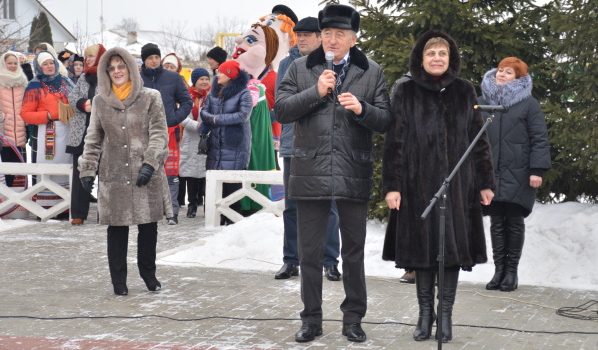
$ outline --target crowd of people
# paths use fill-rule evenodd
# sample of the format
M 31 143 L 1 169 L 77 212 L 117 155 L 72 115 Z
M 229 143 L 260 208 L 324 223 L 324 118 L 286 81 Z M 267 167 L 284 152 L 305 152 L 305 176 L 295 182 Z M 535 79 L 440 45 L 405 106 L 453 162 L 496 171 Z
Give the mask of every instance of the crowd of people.
M 429 339 L 436 321 L 436 339 L 446 343 L 452 339 L 452 314 L 460 270 L 469 271 L 477 264 L 487 261 L 482 215 L 490 215 L 495 274 L 485 288 L 510 292 L 518 287 L 517 267 L 524 245 L 524 218 L 532 212 L 536 191 L 551 163 L 545 120 L 537 101 L 531 96 L 532 82 L 526 63 L 516 57 L 506 57 L 483 76 L 480 98 L 471 83 L 459 77 L 461 57 L 457 43 L 447 32 L 429 31 L 419 37 L 411 53 L 408 75 L 396 82 L 389 95 L 382 68 L 356 46 L 361 16 L 350 6 L 332 4 L 319 11 L 318 16 L 300 19 L 285 5 L 274 6 L 270 19 L 252 25 L 248 35 L 239 37 L 233 59 L 220 46 L 207 51 L 207 66 L 193 68 L 189 82 L 181 74 L 183 63 L 176 53 L 163 54 L 159 46 L 151 42 L 140 48 L 141 66 L 126 49 L 93 44 L 80 53 L 56 52 L 49 43 L 40 43 L 30 64 L 21 53 L 10 51 L 0 56 L 0 133 L 2 137 L 1 162 L 72 163 L 71 211 L 58 215 L 75 225 L 84 225 L 89 213 L 90 202 L 98 201 L 99 223 L 107 225 L 108 266 L 115 295 L 127 295 L 127 253 L 129 226 L 138 225 L 137 266 L 149 291 L 161 290 L 155 266 L 158 224 L 165 216 L 169 226 L 178 224 L 179 211 L 187 196 L 187 218 L 195 218 L 204 198 L 206 170 L 273 170 L 278 168 L 277 152 L 282 159 L 285 195 L 283 264 L 274 279 L 286 279 L 301 275 L 302 326 L 295 335 L 296 342 L 309 342 L 322 334 L 322 277 L 343 283 L 346 296 L 340 307 L 343 314 L 342 334 L 355 343 L 367 340 L 361 323 L 367 309 L 364 255 L 368 201 L 371 195 L 374 168 L 373 133 L 385 133 L 382 179 L 389 217 L 382 258 L 409 272 L 404 281 L 415 282 L 420 315 L 412 338 L 417 341 Z M 476 144 L 449 187 L 443 286 L 437 283 L 439 211 L 436 207 L 425 221 L 420 219 L 421 213 L 491 114 L 473 109 L 477 103 L 505 106 Z M 247 200 L 230 205 L 235 210 L 248 216 L 260 206 Z M 39 205 L 50 206 L 60 198 L 48 190 L 35 195 Z M 443 306 L 436 316 L 434 309 L 435 289 L 443 291 Z M 225 183 L 222 190 L 224 197 L 240 189 L 241 183 Z M 8 173 L 1 181 L 11 187 L 15 177 Z M 55 181 L 68 187 L 68 177 L 54 177 Z M 283 22 L 278 32 L 270 26 L 273 21 Z M 97 200 L 91 193 L 98 177 Z M 289 51 L 280 53 L 285 37 Z M 268 197 L 268 186 L 257 188 Z M 31 144 L 31 154 L 26 153 L 26 143 Z M 342 276 L 337 266 L 342 256 Z M 223 215 L 222 224 L 232 222 Z

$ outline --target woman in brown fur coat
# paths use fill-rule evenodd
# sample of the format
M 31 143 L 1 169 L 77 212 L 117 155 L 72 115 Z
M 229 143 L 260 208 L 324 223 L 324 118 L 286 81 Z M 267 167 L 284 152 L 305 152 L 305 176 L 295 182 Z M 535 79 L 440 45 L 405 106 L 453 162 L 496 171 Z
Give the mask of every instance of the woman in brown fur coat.
M 387 205 L 392 209 L 384 245 L 383 259 L 395 261 L 397 267 L 416 271 L 416 286 L 419 308 L 419 319 L 413 338 L 418 341 L 430 338 L 434 315 L 434 285 L 437 268 L 439 219 L 438 204 L 425 220 L 419 219 L 429 202 L 483 125 L 482 117 L 479 112 L 474 112 L 473 107 L 477 103 L 475 90 L 470 83 L 458 77 L 460 62 L 458 47 L 452 38 L 445 33 L 432 31 L 424 34 L 419 38 L 411 54 L 410 63 L 411 80 L 398 85 L 394 94 L 391 110 L 395 118 L 395 124 L 386 136 L 383 169 L 383 182 Z M 481 204 L 488 205 L 492 201 L 494 184 L 491 158 L 488 141 L 485 135 L 476 145 L 472 153 L 453 179 L 447 192 L 448 202 L 446 225 L 446 238 L 443 309 L 437 323 L 442 331 L 442 341 L 447 342 L 452 339 L 452 311 L 460 269 L 469 270 L 476 264 L 487 262 Z
M 114 293 L 118 295 L 128 295 L 126 283 L 127 271 L 126 261 L 129 225 L 137 225 L 139 229 L 137 263 L 141 277 L 150 291 L 158 291 L 162 286 L 155 276 L 156 266 L 157 221 L 163 218 L 166 210 L 172 211 L 170 203 L 165 203 L 166 179 L 163 166 L 167 153 L 168 136 L 165 113 L 160 94 L 157 90 L 144 88 L 135 60 L 126 50 L 116 47 L 107 51 L 100 60 L 97 71 L 98 81 L 97 94 L 93 101 L 90 122 L 84 142 L 84 153 L 79 159 L 80 178 L 84 188 L 90 192 L 95 174 L 99 170 L 98 210 L 101 224 L 108 224 L 108 258 Z

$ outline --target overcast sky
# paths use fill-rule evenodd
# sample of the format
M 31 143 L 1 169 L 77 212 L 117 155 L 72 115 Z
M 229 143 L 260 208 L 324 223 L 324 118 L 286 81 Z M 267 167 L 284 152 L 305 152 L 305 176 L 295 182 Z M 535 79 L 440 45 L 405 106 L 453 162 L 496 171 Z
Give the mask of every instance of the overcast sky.
M 86 33 L 86 23 L 88 34 L 100 31 L 100 19 L 102 3 L 105 28 L 111 28 L 120 23 L 123 18 L 135 18 L 142 30 L 159 30 L 166 28 L 173 27 L 173 23 L 180 22 L 192 33 L 196 28 L 216 23 L 220 20 L 229 18 L 244 24 L 251 24 L 259 17 L 269 13 L 275 4 L 284 4 L 290 7 L 295 12 L 299 19 L 309 16 L 317 17 L 317 13 L 324 6 L 319 6 L 320 0 L 297 0 L 293 1 L 267 0 L 208 0 L 65 0 L 40 0 L 62 23 L 65 27 L 75 34 L 75 27 L 78 23 L 82 35 Z M 344 0 L 340 3 L 349 4 Z

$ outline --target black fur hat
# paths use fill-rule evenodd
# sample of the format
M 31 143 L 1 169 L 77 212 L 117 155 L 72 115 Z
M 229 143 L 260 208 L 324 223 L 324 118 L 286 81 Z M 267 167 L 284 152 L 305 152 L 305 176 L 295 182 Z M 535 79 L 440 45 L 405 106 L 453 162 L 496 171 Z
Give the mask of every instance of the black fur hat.
M 296 24 L 298 23 L 298 18 L 294 12 L 287 6 L 280 4 L 279 5 L 275 5 L 272 10 L 271 13 L 275 14 L 277 13 L 285 15 L 288 17 Z
M 327 28 L 348 29 L 357 32 L 359 31 L 360 17 L 358 12 L 352 7 L 344 5 L 331 4 L 333 5 L 327 5 L 324 9 L 319 12 L 318 17 L 320 30 Z

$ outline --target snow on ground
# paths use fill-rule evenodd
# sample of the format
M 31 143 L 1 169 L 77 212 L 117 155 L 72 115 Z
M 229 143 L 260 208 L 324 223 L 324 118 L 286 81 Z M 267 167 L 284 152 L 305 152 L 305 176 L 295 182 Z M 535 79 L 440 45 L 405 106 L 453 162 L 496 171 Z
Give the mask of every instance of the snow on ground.
M 17 219 L 0 219 L 0 232 L 5 231 L 9 231 L 13 229 L 37 223 L 36 221 Z
M 598 223 L 598 205 L 594 205 L 568 202 L 560 204 L 536 205 L 533 212 L 526 220 L 526 236 L 523 254 L 520 264 L 519 276 L 520 284 L 537 285 L 575 289 L 598 289 Z M 282 264 L 283 220 L 271 214 L 256 214 L 236 224 L 216 230 L 209 236 L 189 245 L 161 253 L 157 263 L 171 265 L 215 267 L 239 270 L 255 270 L 275 273 Z M 376 221 L 368 221 L 365 251 L 365 263 L 366 275 L 371 276 L 398 278 L 404 271 L 394 268 L 393 262 L 382 261 L 381 256 L 386 224 Z M 492 258 L 489 230 L 489 219 L 485 217 L 486 237 L 489 263 L 478 265 L 470 272 L 462 272 L 459 278 L 463 281 L 486 283 L 492 277 L 494 269 Z

